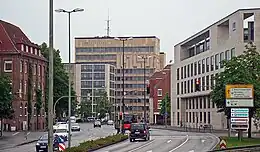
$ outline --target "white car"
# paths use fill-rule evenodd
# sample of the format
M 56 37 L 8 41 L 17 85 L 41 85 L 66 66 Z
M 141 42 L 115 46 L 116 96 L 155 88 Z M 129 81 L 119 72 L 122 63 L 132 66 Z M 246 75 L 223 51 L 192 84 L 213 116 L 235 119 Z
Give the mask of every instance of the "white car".
M 99 120 L 95 120 L 94 123 L 94 128 L 97 127 L 101 127 L 101 121 Z
M 107 123 L 107 125 L 113 125 L 114 124 L 113 120 L 108 120 Z
M 71 131 L 80 131 L 80 125 L 77 123 L 72 123 L 71 126 Z
M 54 131 L 54 136 L 57 135 L 61 137 L 66 141 L 68 140 L 68 129 L 66 127 L 62 126 L 58 126 Z

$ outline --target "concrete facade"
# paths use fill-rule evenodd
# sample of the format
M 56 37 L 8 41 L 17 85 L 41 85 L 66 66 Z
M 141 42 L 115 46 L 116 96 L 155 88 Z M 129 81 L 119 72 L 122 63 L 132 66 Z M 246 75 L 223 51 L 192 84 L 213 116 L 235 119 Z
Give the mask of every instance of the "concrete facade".
M 171 126 L 184 126 L 197 127 L 204 124 L 211 124 L 216 129 L 223 129 L 227 128 L 227 121 L 223 113 L 217 113 L 217 108 L 210 100 L 209 96 L 212 86 L 214 86 L 214 76 L 223 70 L 219 62 L 223 60 L 230 60 L 231 57 L 242 54 L 245 49 L 245 44 L 250 41 L 253 41 L 256 46 L 260 49 L 260 9 L 240 9 L 226 17 L 213 24 L 201 31 L 185 40 L 174 46 L 174 63 L 172 66 L 171 86 L 172 90 L 171 97 L 172 106 L 171 121 Z M 196 80 L 200 80 L 201 84 L 201 91 L 195 92 L 195 84 Z

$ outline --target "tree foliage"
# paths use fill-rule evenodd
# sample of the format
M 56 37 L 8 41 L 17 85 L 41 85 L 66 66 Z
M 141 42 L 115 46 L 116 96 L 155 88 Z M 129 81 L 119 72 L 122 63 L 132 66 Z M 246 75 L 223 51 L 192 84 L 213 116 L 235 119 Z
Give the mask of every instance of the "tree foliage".
M 40 113 L 42 106 L 42 90 L 38 88 L 36 91 L 36 114 L 37 118 L 36 116 L 37 120 L 36 122 L 37 124 L 37 130 L 39 128 L 38 123 L 38 117 Z
M 59 98 L 63 96 L 68 96 L 69 89 L 68 80 L 69 79 L 68 74 L 65 69 L 63 63 L 62 65 L 62 60 L 60 55 L 60 51 L 54 49 L 53 52 L 54 57 L 52 58 L 54 59 L 53 64 L 54 71 L 53 74 L 54 78 L 53 89 L 53 101 L 55 104 L 55 101 Z M 58 102 L 56 106 L 56 110 L 57 116 L 62 116 L 63 112 L 68 112 L 68 98 L 63 98 Z M 42 55 L 48 60 L 49 58 L 49 49 L 46 43 L 44 43 L 40 46 Z M 46 86 L 45 90 L 46 94 L 46 100 L 45 98 L 46 104 L 45 104 L 47 107 L 48 97 L 48 70 L 45 71 L 46 75 Z M 76 107 L 76 98 L 72 98 L 72 114 L 75 113 Z M 76 93 L 75 92 L 72 87 L 71 92 L 71 96 L 75 96 Z
M 97 109 L 97 113 L 99 113 L 99 117 L 100 119 L 105 117 L 107 112 L 108 113 L 110 114 L 112 109 L 112 105 L 109 100 L 107 94 L 107 92 L 105 91 L 103 91 L 99 93 L 100 98 L 99 96 L 97 103 L 98 108 Z
M 28 130 L 32 129 L 31 128 L 31 124 L 32 110 L 32 94 L 33 88 L 32 84 L 33 80 L 33 76 L 32 69 L 33 71 L 32 63 L 29 62 L 28 65 L 28 72 L 27 91 L 28 89 L 27 96 L 28 104 L 27 108 L 28 116 Z
M 222 65 L 223 63 L 224 71 L 219 73 L 215 78 L 215 86 L 214 86 L 210 96 L 212 100 L 220 110 L 217 112 L 224 112 L 228 119 L 230 118 L 230 109 L 226 107 L 225 98 L 225 86 L 228 84 L 252 84 L 254 87 L 254 106 L 255 107 L 251 108 L 250 113 L 249 112 L 250 117 L 254 116 L 256 109 L 260 107 L 260 73 L 260 55 L 257 51 L 255 46 L 251 43 L 249 43 L 246 47 L 246 51 L 242 54 L 236 57 L 232 57 L 231 60 L 221 62 Z M 250 128 L 249 133 L 251 129 L 251 126 Z
M 171 109 L 170 98 L 168 93 L 166 93 L 162 101 L 161 100 L 160 109 L 160 114 L 163 115 L 165 114 L 165 110 L 169 115 L 171 111 Z

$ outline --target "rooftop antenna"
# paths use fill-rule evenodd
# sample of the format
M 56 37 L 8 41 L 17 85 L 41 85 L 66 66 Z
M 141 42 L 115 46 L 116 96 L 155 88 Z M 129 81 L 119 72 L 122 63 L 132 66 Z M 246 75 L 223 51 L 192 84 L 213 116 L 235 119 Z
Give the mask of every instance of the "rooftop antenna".
M 106 20 L 107 24 L 106 32 L 106 36 L 109 37 L 110 35 L 110 20 L 111 22 L 109 14 L 109 8 L 108 10 L 108 20 Z

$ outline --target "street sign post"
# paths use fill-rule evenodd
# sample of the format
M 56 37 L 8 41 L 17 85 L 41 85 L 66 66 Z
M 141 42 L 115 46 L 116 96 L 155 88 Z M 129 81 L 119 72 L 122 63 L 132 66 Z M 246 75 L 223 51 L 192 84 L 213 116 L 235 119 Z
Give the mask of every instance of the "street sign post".
M 241 130 L 247 130 L 249 126 L 249 108 L 231 108 L 231 127 L 232 129 Z

